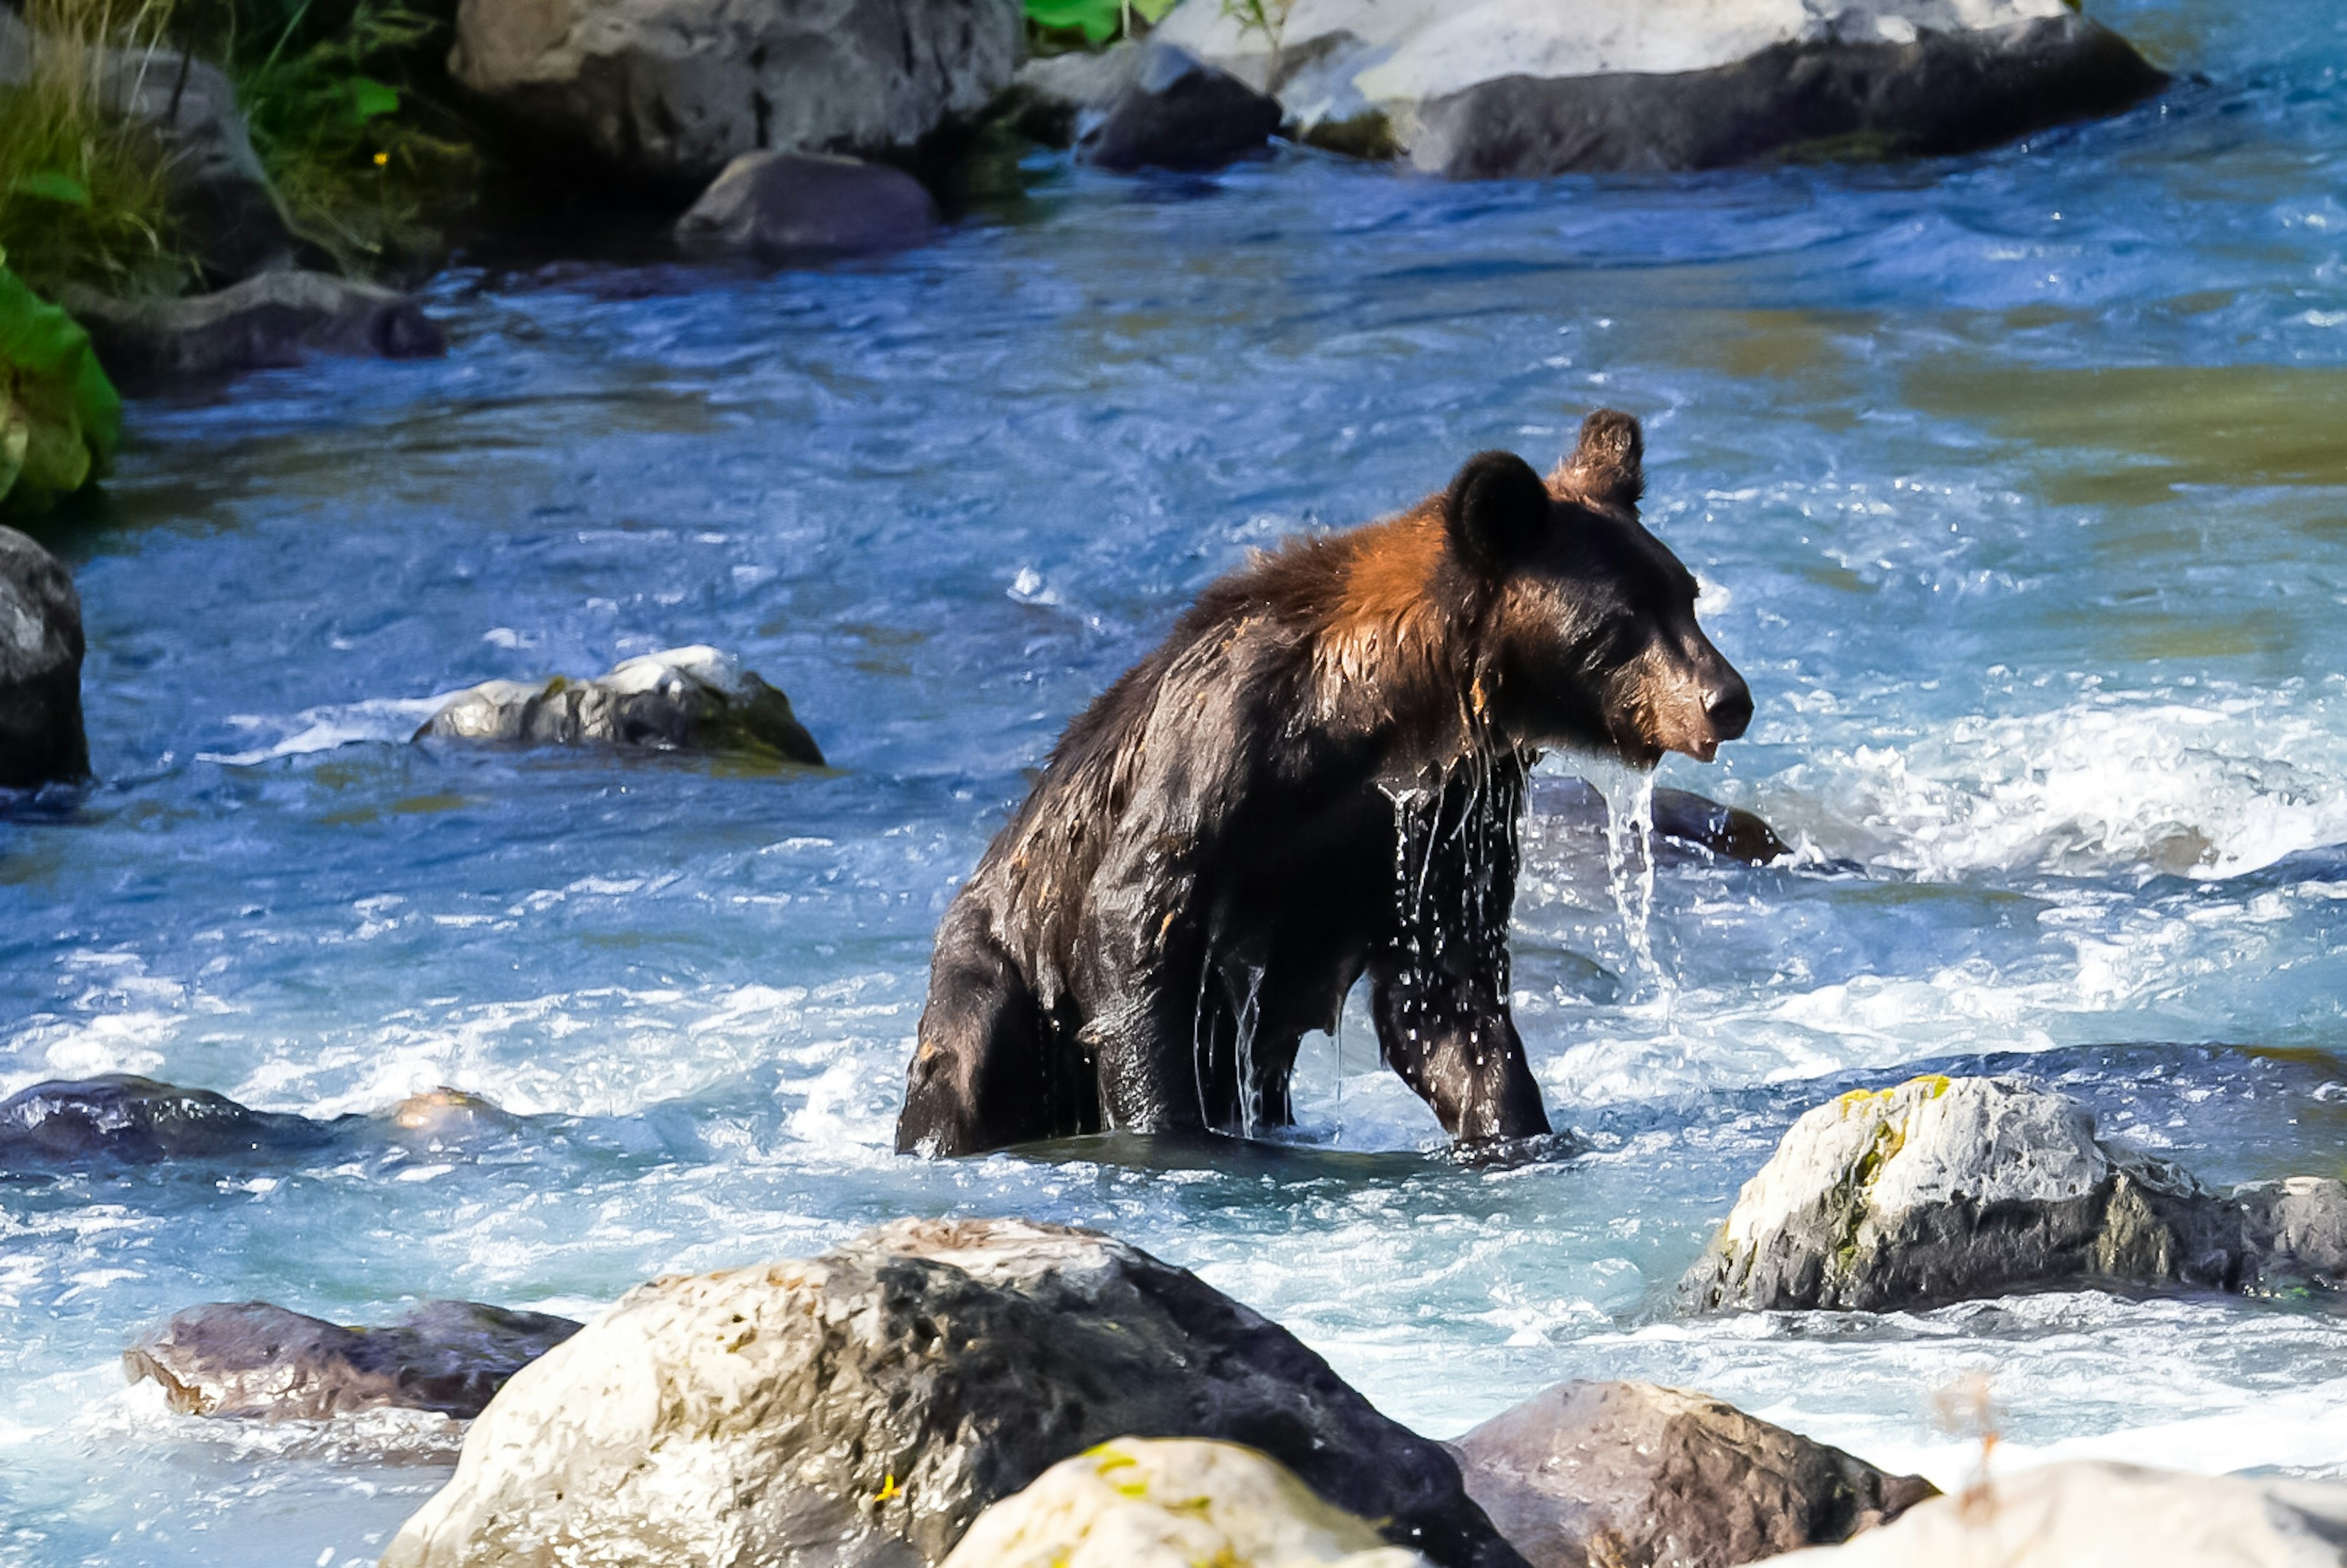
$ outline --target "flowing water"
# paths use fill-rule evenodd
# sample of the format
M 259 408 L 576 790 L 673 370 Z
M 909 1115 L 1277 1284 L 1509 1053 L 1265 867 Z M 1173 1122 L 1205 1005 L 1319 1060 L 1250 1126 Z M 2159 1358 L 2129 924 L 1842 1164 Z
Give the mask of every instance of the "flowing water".
M 2321 0 L 2095 5 L 2191 78 L 2126 118 L 1944 163 L 1452 188 L 1303 155 L 1203 180 L 1116 180 L 1039 159 L 1030 199 L 885 263 L 774 275 L 615 264 L 446 274 L 430 291 L 455 345 L 438 364 L 325 363 L 130 411 L 136 438 L 102 518 L 57 538 L 82 588 L 96 788 L 77 805 L 0 820 L 0 1086 L 129 1070 L 315 1115 L 374 1110 L 440 1082 L 489 1095 L 519 1119 L 450 1148 L 365 1148 L 252 1166 L 120 1169 L 0 1187 L 0 1563 L 330 1564 L 364 1561 L 448 1469 L 450 1425 L 388 1416 L 321 1429 L 200 1423 L 119 1382 L 122 1345 L 181 1305 L 257 1296 L 354 1321 L 427 1293 L 587 1313 L 651 1275 L 799 1255 L 900 1214 L 1024 1214 L 1109 1228 L 1276 1317 L 1396 1417 L 1448 1436 L 1555 1378 L 1624 1375 L 1703 1388 L 1880 1461 L 1961 1481 L 1970 1456 L 1932 1418 L 1935 1394 L 1989 1368 L 2006 1454 L 2112 1453 L 2212 1470 L 2347 1468 L 2347 1318 L 2317 1304 L 2051 1294 L 1910 1315 L 1678 1319 L 1669 1289 L 1793 1116 L 1827 1096 L 1929 1069 L 2025 1071 L 2089 1102 L 2109 1132 L 2225 1182 L 2342 1168 L 2347 1107 L 2347 13 Z M 1763 869 L 1660 854 L 1641 949 L 1615 906 L 1600 832 L 1535 815 L 1516 913 L 1515 1007 L 1551 1111 L 1592 1153 L 1500 1169 L 1449 1159 L 1429 1112 L 1378 1066 L 1357 998 L 1347 1053 L 1307 1044 L 1295 1142 L 1179 1154 L 1116 1140 L 934 1164 L 889 1152 L 934 922 L 1061 725 L 1251 546 L 1368 518 L 1438 488 L 1470 452 L 1508 445 L 1544 466 L 1601 401 L 1647 418 L 1652 523 L 1702 577 L 1706 623 L 1756 691 L 1754 731 L 1711 768 L 1673 758 L 1661 778 L 1759 810 L 1799 852 Z M 627 655 L 692 641 L 724 647 L 789 691 L 837 771 L 769 774 L 692 762 L 436 751 L 404 743 L 435 695 L 486 678 L 594 673 Z

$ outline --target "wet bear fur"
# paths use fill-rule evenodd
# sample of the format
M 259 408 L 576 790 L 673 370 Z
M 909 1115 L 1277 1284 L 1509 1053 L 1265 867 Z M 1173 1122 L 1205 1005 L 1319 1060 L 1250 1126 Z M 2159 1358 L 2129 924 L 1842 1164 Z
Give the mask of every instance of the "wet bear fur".
M 942 920 L 897 1132 L 899 1151 L 954 1155 L 1104 1129 L 1251 1133 L 1289 1122 L 1292 1063 L 1305 1031 L 1332 1029 L 1351 987 L 1366 973 L 1382 1056 L 1461 1142 L 1539 1135 L 1549 1124 L 1511 1014 L 1508 936 L 1529 767 L 1550 746 L 1610 754 L 1648 768 L 1672 749 L 1706 761 L 1749 722 L 1750 693 L 1696 624 L 1695 579 L 1638 521 L 1643 439 L 1634 418 L 1601 410 L 1546 481 L 1512 453 L 1476 455 L 1441 493 L 1396 517 L 1347 532 L 1293 540 L 1209 586 L 1163 641 L 1070 724 L 1025 803 L 995 839 Z

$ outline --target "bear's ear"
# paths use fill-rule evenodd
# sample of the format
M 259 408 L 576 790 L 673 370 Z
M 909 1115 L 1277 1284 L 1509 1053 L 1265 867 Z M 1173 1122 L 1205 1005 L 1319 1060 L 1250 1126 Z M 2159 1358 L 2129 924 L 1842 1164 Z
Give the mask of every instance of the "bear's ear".
M 1643 434 L 1635 417 L 1617 410 L 1602 409 L 1588 415 L 1583 425 L 1576 448 L 1560 466 L 1557 477 L 1561 489 L 1570 490 L 1599 505 L 1635 508 L 1643 493 Z
M 1452 480 L 1444 500 L 1445 525 L 1453 550 L 1465 562 L 1486 570 L 1499 568 L 1517 558 L 1550 524 L 1552 497 L 1537 473 L 1521 457 L 1511 452 L 1493 450 L 1481 453 L 1468 460 Z

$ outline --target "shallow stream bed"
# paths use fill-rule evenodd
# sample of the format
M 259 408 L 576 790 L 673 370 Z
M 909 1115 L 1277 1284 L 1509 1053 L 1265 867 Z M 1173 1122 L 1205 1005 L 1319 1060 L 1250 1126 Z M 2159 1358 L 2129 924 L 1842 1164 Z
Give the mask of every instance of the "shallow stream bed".
M 2094 5 L 2189 78 L 2133 115 L 1962 161 L 1452 187 L 1297 153 L 1210 179 L 1119 180 L 1042 162 L 1028 200 L 886 263 L 774 274 L 613 264 L 446 274 L 429 291 L 454 348 L 437 364 L 330 363 L 130 409 L 136 438 L 99 520 L 58 538 L 83 593 L 96 788 L 72 811 L 0 818 L 0 1093 L 46 1078 L 132 1071 L 316 1116 L 377 1109 L 438 1083 L 486 1094 L 518 1119 L 456 1148 L 0 1182 L 0 1563 L 363 1563 L 447 1472 L 456 1430 L 436 1417 L 265 1429 L 177 1418 L 117 1370 L 128 1338 L 184 1304 L 258 1296 L 345 1321 L 387 1317 L 418 1294 L 586 1313 L 651 1275 L 798 1255 L 900 1214 L 1019 1214 L 1103 1227 L 1184 1266 L 1290 1327 L 1393 1416 L 1447 1437 L 1554 1379 L 1623 1375 L 1701 1388 L 1888 1466 L 1962 1481 L 1973 1446 L 1934 1414 L 1952 1385 L 1989 1371 L 2006 1455 L 2105 1454 L 2198 1468 L 2347 1475 L 2347 1314 L 2318 1303 L 2050 1295 L 1900 1316 L 1676 1317 L 1671 1287 L 1792 1117 L 1824 1097 L 1928 1070 L 2028 1071 L 2087 1100 L 2113 1133 L 2226 1182 L 2347 1167 L 2347 15 L 2324 3 Z M 1438 487 L 1469 452 L 1507 445 L 1545 466 L 1600 403 L 1646 419 L 1650 522 L 1703 578 L 1705 620 L 1758 700 L 1753 734 L 1709 769 L 1674 758 L 1661 779 L 1759 810 L 1799 851 L 1763 869 L 1663 855 L 1639 960 L 1594 829 L 1536 822 L 1517 920 L 1517 1010 L 1553 1113 L 1594 1145 L 1583 1158 L 1488 1168 L 1452 1160 L 1428 1112 L 1378 1066 L 1364 1016 L 1306 1050 L 1296 1141 L 1180 1154 L 1112 1140 L 954 1163 L 895 1157 L 891 1127 L 938 914 L 1062 724 L 1253 545 L 1372 518 Z M 686 761 L 430 750 L 405 743 L 435 695 L 488 678 L 593 673 L 630 654 L 695 641 L 723 647 L 788 691 L 837 770 L 764 774 Z

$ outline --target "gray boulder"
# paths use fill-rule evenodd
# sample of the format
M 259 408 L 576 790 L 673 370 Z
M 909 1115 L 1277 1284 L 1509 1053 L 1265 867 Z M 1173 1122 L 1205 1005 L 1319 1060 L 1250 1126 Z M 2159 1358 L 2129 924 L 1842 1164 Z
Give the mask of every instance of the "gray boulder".
M 2212 1477 L 2101 1461 L 2071 1461 L 1999 1477 L 1987 1487 L 1918 1505 L 1895 1522 L 1841 1545 L 1799 1552 L 1776 1560 L 1771 1568 L 2338 1568 L 2347 1537 L 2347 1486 L 2277 1480 Z
M 1110 103 L 1099 123 L 1082 135 L 1078 143 L 1080 158 L 1102 169 L 1123 171 L 1152 168 L 1180 171 L 1211 170 L 1263 149 L 1281 127 L 1282 110 L 1277 100 L 1178 48 L 1153 42 L 1143 46 L 1129 81 Z
M 258 1301 L 209 1304 L 183 1310 L 123 1353 L 124 1370 L 131 1383 L 150 1378 L 162 1387 L 170 1408 L 182 1413 L 215 1417 L 318 1419 L 375 1407 L 416 1408 L 466 1419 L 477 1415 L 515 1372 L 580 1330 L 573 1319 L 460 1301 L 427 1301 L 390 1327 L 347 1327 Z
M 900 170 L 852 159 L 814 154 L 764 152 L 736 158 L 676 224 L 678 242 L 694 251 L 738 252 L 770 260 L 820 258 L 910 247 L 929 239 L 938 222 L 935 202 L 918 181 Z
M 1023 12 L 1018 0 L 461 0 L 450 69 L 462 83 L 544 135 L 644 177 L 672 181 L 708 181 L 737 156 L 764 150 L 867 153 L 911 149 L 952 118 L 974 116 L 1010 82 L 1023 42 Z
M 1277 1462 L 1251 1448 L 1211 1440 L 1125 1438 L 1104 1443 L 1051 1467 L 1024 1490 L 987 1508 L 945 1561 L 942 1568 L 1174 1568 L 1247 1563 L 1252 1568 L 1430 1568 L 1425 1558 L 1407 1549 L 1384 1545 L 1371 1524 L 1321 1500 Z
M 2347 1184 L 2335 1178 L 2300 1176 L 2238 1189 L 2234 1195 L 2242 1209 L 2250 1242 L 2260 1259 L 2260 1286 L 2273 1291 L 2311 1285 L 2337 1288 L 2347 1286 Z
M 2091 1115 L 2073 1101 L 2014 1080 L 1932 1076 L 1880 1091 L 1858 1091 L 1804 1113 L 1742 1194 L 1706 1256 L 1687 1276 L 1684 1288 L 1698 1309 L 1842 1308 L 1877 1311 L 1925 1307 L 2019 1289 L 2085 1286 L 2186 1286 L 2239 1290 L 2256 1280 L 2259 1261 L 2238 1205 L 2172 1165 L 2099 1143 Z
M 173 1159 L 292 1153 L 321 1148 L 334 1139 L 329 1125 L 299 1115 L 256 1111 L 211 1091 L 186 1089 L 135 1075 L 110 1074 L 82 1081 L 55 1081 L 34 1085 L 0 1102 L 0 1173 L 85 1164 L 102 1159 L 145 1164 Z
M 1184 1272 L 1093 1232 L 1009 1221 L 897 1221 L 810 1260 L 658 1280 L 633 1290 L 600 1319 L 516 1377 L 474 1424 L 451 1482 L 400 1529 L 383 1558 L 384 1568 L 511 1568 L 559 1560 L 617 1565 L 711 1562 L 901 1568 L 942 1562 L 983 1510 L 1093 1445 L 1131 1433 L 1225 1439 L 1262 1450 L 1327 1502 L 1379 1523 L 1383 1537 L 1450 1568 L 1520 1568 L 1522 1563 L 1466 1495 L 1450 1454 L 1379 1414 L 1291 1335 Z
M 1550 1389 L 1467 1433 L 1455 1443 L 1469 1493 L 1535 1568 L 1727 1568 L 1811 1544 L 1837 1542 L 1887 1521 L 1938 1491 L 1921 1477 L 1896 1476 L 1702 1395 L 1636 1382 L 1571 1382 Z
M 1525 0 L 1297 0 L 1275 35 L 1246 26 L 1218 0 L 1183 0 L 1154 34 L 1279 97 L 1291 137 L 1364 155 L 1405 155 L 1419 168 L 1456 178 L 1539 177 L 1576 170 L 1701 169 L 1790 156 L 1884 156 L 1963 151 L 2075 118 L 2114 112 L 2156 90 L 2165 78 L 2120 38 L 2054 0 L 1653 0 L 1636 6 L 1561 6 Z
M 1030 59 L 1020 67 L 1009 102 L 1017 128 L 1030 138 L 1052 147 L 1071 147 L 1084 134 L 1095 128 L 1112 106 L 1132 87 L 1140 69 L 1144 45 L 1136 40 L 1123 39 L 1099 52 L 1076 51 Z
M 539 684 L 494 680 L 453 696 L 413 738 L 534 745 L 598 744 L 741 754 L 814 766 L 825 765 L 819 748 L 794 714 L 787 696 L 713 648 L 697 645 L 631 658 L 593 682 L 573 682 L 559 676 Z
M 382 287 L 305 271 L 282 270 L 263 272 L 217 292 L 173 299 L 117 300 L 86 289 L 69 289 L 62 302 L 86 327 L 108 370 L 128 377 L 214 375 L 299 364 L 314 353 L 401 358 L 429 357 L 445 352 L 445 337 L 411 297 Z
M 85 647 L 78 598 L 69 572 L 36 542 L 15 529 L 0 527 L 0 788 L 21 789 L 85 778 L 90 770 L 79 686 Z

